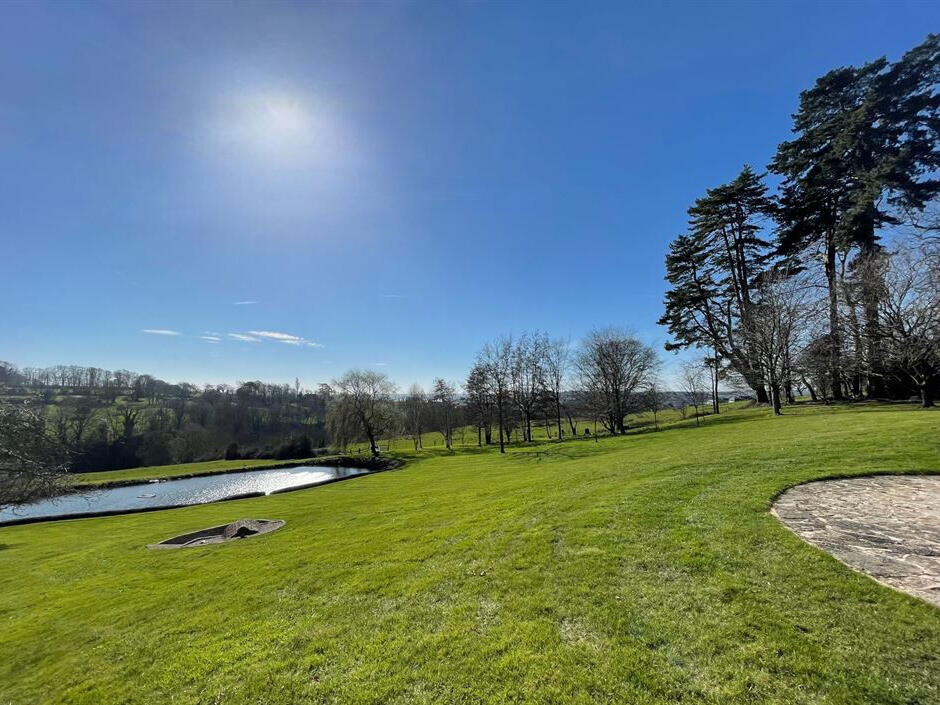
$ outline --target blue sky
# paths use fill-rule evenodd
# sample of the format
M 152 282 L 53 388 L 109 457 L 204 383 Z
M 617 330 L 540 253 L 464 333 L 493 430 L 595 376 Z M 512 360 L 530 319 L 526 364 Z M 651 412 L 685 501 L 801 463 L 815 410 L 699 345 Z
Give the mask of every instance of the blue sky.
M 294 380 L 312 385 L 354 366 L 377 366 L 403 385 L 438 375 L 460 380 L 481 343 L 499 334 L 537 328 L 574 340 L 596 325 L 622 324 L 661 349 L 666 333 L 656 326 L 663 294 L 663 258 L 670 240 L 684 228 L 686 207 L 707 188 L 732 179 L 745 162 L 762 169 L 788 131 L 799 93 L 830 68 L 903 53 L 940 27 L 940 5 L 929 3 L 341 3 L 5 3 L 0 8 L 0 356 L 24 366 L 76 363 L 149 372 L 172 381 Z

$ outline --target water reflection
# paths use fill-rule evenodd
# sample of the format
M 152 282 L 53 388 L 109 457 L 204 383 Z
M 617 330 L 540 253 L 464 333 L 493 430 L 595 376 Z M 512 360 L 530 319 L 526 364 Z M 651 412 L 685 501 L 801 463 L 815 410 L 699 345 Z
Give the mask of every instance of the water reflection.
M 269 493 L 288 488 L 324 483 L 340 478 L 364 474 L 369 471 L 352 468 L 299 466 L 287 468 L 230 473 L 153 483 L 144 483 L 55 498 L 0 511 L 0 524 L 25 518 L 51 517 L 112 511 L 123 511 L 170 507 L 207 503 L 250 493 Z

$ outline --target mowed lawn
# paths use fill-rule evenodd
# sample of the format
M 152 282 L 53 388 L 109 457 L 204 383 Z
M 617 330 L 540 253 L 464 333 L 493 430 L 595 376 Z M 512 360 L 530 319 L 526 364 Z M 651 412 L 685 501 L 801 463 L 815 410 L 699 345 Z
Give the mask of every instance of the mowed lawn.
M 807 407 L 773 420 L 766 410 L 744 410 L 657 433 L 511 449 L 511 453 L 429 451 L 398 470 L 289 494 L 137 515 L 0 528 L 0 703 L 479 703 L 940 703 L 940 610 L 859 575 L 791 534 L 768 511 L 774 495 L 791 484 L 831 475 L 940 470 L 940 413 L 905 406 Z M 286 526 L 274 534 L 225 545 L 174 551 L 148 551 L 146 543 L 241 517 L 286 519 Z

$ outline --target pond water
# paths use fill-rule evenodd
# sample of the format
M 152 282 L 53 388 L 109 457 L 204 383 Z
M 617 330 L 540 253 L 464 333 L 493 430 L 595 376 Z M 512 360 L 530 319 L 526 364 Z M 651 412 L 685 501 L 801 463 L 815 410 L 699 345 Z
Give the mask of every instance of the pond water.
M 123 511 L 137 511 L 158 508 L 168 508 L 213 502 L 252 493 L 269 494 L 276 491 L 323 483 L 369 473 L 365 469 L 318 466 L 299 466 L 287 468 L 239 472 L 139 484 L 67 495 L 0 511 L 0 524 L 28 518 L 53 518 L 68 515 Z

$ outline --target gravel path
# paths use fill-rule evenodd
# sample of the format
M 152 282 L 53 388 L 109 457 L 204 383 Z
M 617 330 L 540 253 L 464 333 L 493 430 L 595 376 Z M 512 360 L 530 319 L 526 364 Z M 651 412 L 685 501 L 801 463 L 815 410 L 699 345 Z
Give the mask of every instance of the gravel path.
M 851 567 L 867 574 L 885 584 L 923 599 L 940 607 L 940 476 L 877 476 L 861 478 L 814 482 L 789 489 L 775 502 L 773 511 L 784 524 L 805 540 L 825 550 Z

